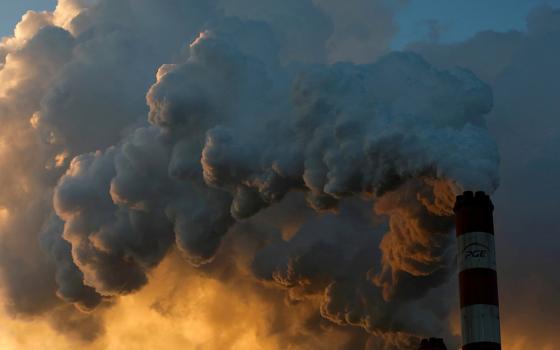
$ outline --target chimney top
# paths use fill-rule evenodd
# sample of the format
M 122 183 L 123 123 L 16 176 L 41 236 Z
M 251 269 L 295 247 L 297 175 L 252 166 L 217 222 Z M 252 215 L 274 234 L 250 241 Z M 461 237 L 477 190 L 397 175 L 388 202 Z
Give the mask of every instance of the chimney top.
M 428 339 L 422 339 L 419 350 L 447 350 L 447 349 L 442 338 L 430 338 Z
M 461 195 L 456 196 L 456 202 L 454 207 L 454 211 L 456 212 L 463 207 L 467 206 L 472 207 L 486 207 L 492 211 L 494 207 L 490 198 L 485 192 L 481 191 L 477 191 L 474 193 L 471 191 L 466 191 Z

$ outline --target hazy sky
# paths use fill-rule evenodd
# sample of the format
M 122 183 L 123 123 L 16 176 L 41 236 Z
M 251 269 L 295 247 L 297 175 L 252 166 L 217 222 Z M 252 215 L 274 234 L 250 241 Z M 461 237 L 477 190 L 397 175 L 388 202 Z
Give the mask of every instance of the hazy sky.
M 432 29 L 439 30 L 439 39 L 444 42 L 453 42 L 466 39 L 478 31 L 487 30 L 507 31 L 512 29 L 523 30 L 526 24 L 526 17 L 530 10 L 536 6 L 543 4 L 549 4 L 556 5 L 560 4 L 560 0 L 495 0 L 491 1 L 483 0 L 458 1 L 438 0 L 410 0 L 408 4 L 397 16 L 397 20 L 400 30 L 393 41 L 393 48 L 401 48 L 408 42 L 428 38 Z
M 523 30 L 525 26 L 527 13 L 534 7 L 540 4 L 560 4 L 560 0 L 496 0 L 490 2 L 486 0 L 458 1 L 438 0 L 410 0 L 406 6 L 397 14 L 397 20 L 399 27 L 399 31 L 393 40 L 392 47 L 398 49 L 404 47 L 408 42 L 428 38 L 433 29 L 439 30 L 439 39 L 444 42 L 451 42 L 465 39 L 478 31 L 491 29 L 501 31 L 505 31 L 513 29 Z M 56 0 L 2 0 L 0 4 L 0 36 L 10 35 L 15 25 L 27 10 L 51 10 L 56 4 Z

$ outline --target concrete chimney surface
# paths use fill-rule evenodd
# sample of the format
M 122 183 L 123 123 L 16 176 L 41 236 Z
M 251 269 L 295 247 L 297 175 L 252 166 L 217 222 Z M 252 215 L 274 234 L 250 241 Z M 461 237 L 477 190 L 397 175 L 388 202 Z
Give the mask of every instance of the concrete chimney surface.
M 456 228 L 458 255 L 459 280 L 462 335 L 462 350 L 501 350 L 499 310 L 493 219 L 493 211 L 494 207 L 489 196 L 481 191 L 475 192 L 467 191 L 457 197 L 454 209 L 456 216 Z

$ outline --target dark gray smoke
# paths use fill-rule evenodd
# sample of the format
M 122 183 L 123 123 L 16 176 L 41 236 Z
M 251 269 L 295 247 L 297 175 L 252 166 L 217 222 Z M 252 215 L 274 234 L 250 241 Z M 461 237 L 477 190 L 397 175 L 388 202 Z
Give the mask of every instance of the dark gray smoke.
M 162 66 L 147 96 L 151 127 L 138 129 L 114 149 L 76 157 L 54 191 L 55 212 L 65 221 L 63 238 L 71 243 L 73 260 L 84 275 L 84 283 L 106 297 L 133 292 L 147 283 L 147 274 L 165 255 L 174 240 L 189 261 L 196 265 L 211 263 L 226 232 L 237 221 L 247 219 L 294 191 L 305 192 L 308 204 L 316 210 L 336 210 L 344 197 L 362 196 L 373 203 L 381 224 L 389 217 L 389 226 L 380 226 L 341 210 L 339 215 L 320 215 L 317 222 L 307 219 L 292 240 L 268 244 L 258 251 L 252 266 L 256 276 L 289 289 L 290 298 L 297 300 L 313 294 L 323 294 L 322 315 L 340 325 L 352 324 L 373 332 L 413 335 L 419 328 L 401 305 L 424 294 L 447 279 L 449 260 L 445 253 L 451 222 L 449 218 L 455 187 L 472 186 L 493 190 L 497 183 L 497 153 L 481 119 L 492 108 L 490 89 L 467 70 L 438 71 L 414 54 L 392 54 L 371 65 L 340 64 L 335 66 L 307 65 L 283 67 L 274 62 L 262 62 L 263 54 L 251 55 L 252 36 L 248 39 L 229 30 L 229 36 L 219 37 L 220 29 L 203 31 L 178 63 Z M 382 249 L 381 265 L 376 267 L 372 251 L 378 243 Z M 369 223 L 363 228 L 352 227 L 361 220 Z M 326 224 L 332 236 L 320 228 Z M 378 238 L 387 232 L 380 244 Z
M 23 18 L 15 37 L 0 45 L 3 65 L 0 74 L 7 83 L 0 91 L 0 114 L 7 128 L 0 134 L 9 152 L 0 146 L 1 182 L 11 189 L 0 194 L 0 207 L 8 214 L 2 226 L 0 267 L 9 303 L 15 313 L 52 313 L 53 325 L 62 331 L 87 330 L 77 336 L 86 340 L 104 332 L 98 321 L 99 309 L 147 286 L 151 273 L 176 247 L 187 261 L 210 278 L 256 280 L 251 293 L 267 296 L 274 305 L 280 293 L 265 293 L 258 288 L 282 289 L 291 308 L 313 306 L 316 312 L 305 321 L 308 334 L 318 334 L 329 327 L 348 334 L 347 347 L 407 349 L 420 336 L 450 332 L 435 288 L 446 284 L 454 265 L 449 243 L 454 195 L 464 187 L 493 191 L 498 187 L 499 152 L 484 120 L 493 107 L 492 89 L 467 69 L 436 68 L 414 52 L 384 54 L 395 27 L 391 16 L 399 7 L 380 2 L 358 2 L 349 13 L 341 12 L 340 5 L 332 1 L 244 2 L 222 1 L 99 1 L 94 4 L 62 0 L 56 13 L 32 13 Z M 373 26 L 365 17 L 352 21 L 361 6 L 379 16 L 379 25 Z M 233 259 L 239 266 L 226 270 Z M 292 346 L 304 343 L 294 336 Z M 75 304 L 82 314 L 63 303 Z M 355 62 L 333 63 L 342 59 Z

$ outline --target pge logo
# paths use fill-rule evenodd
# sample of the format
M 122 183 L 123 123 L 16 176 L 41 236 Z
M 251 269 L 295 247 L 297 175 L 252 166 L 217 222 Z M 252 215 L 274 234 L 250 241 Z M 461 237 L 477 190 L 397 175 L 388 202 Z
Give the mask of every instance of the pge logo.
M 478 243 L 471 243 L 464 248 L 463 251 L 464 258 L 465 260 L 473 258 L 486 258 L 488 255 L 489 248 L 486 246 L 482 244 Z

